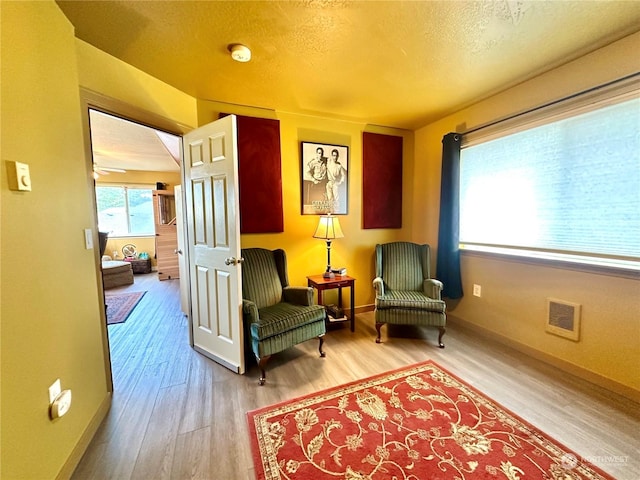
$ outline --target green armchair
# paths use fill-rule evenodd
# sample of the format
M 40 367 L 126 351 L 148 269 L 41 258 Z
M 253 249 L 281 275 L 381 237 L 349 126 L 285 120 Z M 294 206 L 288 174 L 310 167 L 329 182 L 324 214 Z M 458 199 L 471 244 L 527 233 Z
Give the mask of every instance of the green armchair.
M 420 245 L 408 242 L 393 242 L 376 245 L 376 278 L 372 281 L 376 292 L 375 305 L 375 317 L 377 334 L 376 343 L 380 343 L 381 328 L 385 323 L 405 325 L 434 326 L 439 328 L 438 347 L 444 348 L 442 341 L 446 324 L 445 303 L 441 298 L 442 282 L 430 277 L 430 245 Z
M 282 249 L 270 250 L 259 248 L 242 249 L 244 261 L 242 266 L 243 315 L 246 334 L 261 371 L 260 385 L 264 385 L 266 378 L 265 366 L 271 355 L 313 338 L 318 338 L 320 357 L 326 356 L 322 349 L 326 330 L 325 321 L 325 307 L 313 304 L 313 290 L 308 287 L 297 287 L 289 286 L 287 270 L 286 255 Z

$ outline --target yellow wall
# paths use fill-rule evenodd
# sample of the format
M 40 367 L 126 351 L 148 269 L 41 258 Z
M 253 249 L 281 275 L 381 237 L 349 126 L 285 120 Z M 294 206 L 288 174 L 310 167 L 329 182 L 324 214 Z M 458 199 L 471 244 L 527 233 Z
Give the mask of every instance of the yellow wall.
M 639 280 L 566 269 L 540 264 L 530 264 L 484 255 L 463 253 L 461 264 L 465 297 L 458 303 L 449 302 L 449 316 L 486 331 L 523 350 L 634 398 L 640 399 L 640 284 Z M 416 158 L 426 175 L 416 175 L 413 188 L 414 198 L 413 234 L 415 239 L 427 239 L 432 245 L 437 243 L 442 136 L 463 124 L 469 129 L 526 109 L 540 105 L 635 72 L 640 71 L 640 57 L 628 53 L 640 49 L 640 34 L 636 34 L 609 46 L 416 131 Z M 545 332 L 546 297 L 553 297 L 582 304 L 581 340 L 577 343 Z M 482 298 L 471 295 L 473 283 L 482 285 Z
M 2 2 L 1 29 L 2 87 L 1 246 L 2 271 L 0 281 L 2 296 L 1 379 L 1 478 L 6 479 L 52 479 L 59 473 L 94 417 L 108 397 L 102 343 L 96 250 L 85 250 L 84 229 L 94 227 L 94 215 L 91 208 L 91 179 L 85 167 L 78 91 L 74 33 L 71 25 L 53 2 Z M 54 421 L 48 419 L 48 388 L 59 377 L 63 388 L 72 389 L 73 403 L 67 415 Z M 25 193 L 9 191 L 5 171 L 7 159 L 29 164 L 33 191 Z
M 129 184 L 145 184 L 154 186 L 158 182 L 164 183 L 167 190 L 173 191 L 173 188 L 181 183 L 180 172 L 159 172 L 137 171 L 128 171 L 125 173 L 112 172 L 108 175 L 101 176 L 96 180 L 96 184 L 108 183 L 112 183 L 124 185 Z M 138 253 L 145 252 L 149 254 L 151 260 L 152 266 L 156 267 L 157 263 L 155 256 L 155 235 L 150 236 L 134 237 L 109 237 L 105 251 L 105 255 L 113 256 L 114 251 L 118 251 L 118 259 L 123 259 L 122 248 L 124 245 L 131 244 L 135 245 Z
M 196 125 L 196 102 L 194 98 L 117 59 L 110 55 L 81 40 L 76 39 L 76 46 L 79 75 L 79 85 L 89 90 L 111 98 L 116 99 L 134 107 L 171 120 L 177 123 L 191 128 Z
M 349 181 L 349 214 L 340 218 L 346 238 L 332 242 L 332 264 L 347 267 L 349 274 L 356 277 L 356 306 L 372 305 L 374 297 L 371 282 L 373 278 L 373 246 L 377 243 L 409 238 L 411 234 L 413 158 L 413 132 L 316 117 L 303 116 L 201 100 L 197 101 L 84 42 L 76 39 L 78 56 L 80 85 L 87 89 L 159 115 L 183 125 L 203 125 L 217 119 L 220 112 L 259 117 L 276 118 L 280 120 L 285 233 L 280 234 L 244 235 L 241 240 L 244 247 L 259 246 L 270 248 L 284 248 L 288 254 L 290 282 L 298 284 L 306 284 L 306 275 L 322 273 L 326 265 L 326 243 L 312 238 L 318 216 L 300 214 L 300 141 L 311 141 L 350 146 Z M 403 229 L 365 230 L 361 229 L 362 131 L 403 136 L 404 161 L 403 206 Z
M 346 267 L 349 275 L 356 278 L 355 299 L 356 306 L 360 307 L 373 304 L 374 294 L 371 282 L 374 277 L 374 263 L 373 250 L 375 244 L 402 239 L 408 240 L 411 235 L 410 219 L 412 214 L 413 133 L 409 131 L 371 126 L 343 121 L 233 106 L 207 101 L 198 101 L 198 124 L 202 125 L 217 119 L 219 112 L 266 118 L 274 118 L 280 120 L 284 222 L 284 233 L 242 235 L 242 247 L 284 248 L 287 254 L 289 280 L 292 285 L 306 285 L 306 275 L 321 274 L 326 266 L 327 253 L 325 241 L 312 238 L 319 218 L 315 215 L 301 215 L 300 142 L 305 141 L 349 146 L 348 181 L 349 200 L 348 214 L 338 216 L 345 236 L 332 242 L 331 265 Z M 363 131 L 399 136 L 403 137 L 403 158 L 404 184 L 398 187 L 403 189 L 403 229 L 362 229 L 362 137 Z M 328 292 L 327 299 L 331 301 L 333 292 Z
M 103 347 L 102 300 L 100 296 L 96 223 L 87 144 L 83 135 L 83 115 L 79 92 L 80 87 L 148 112 L 152 119 L 163 118 L 187 128 L 196 124 L 196 103 L 194 99 L 75 38 L 72 26 L 53 1 L 39 2 L 1 2 L 2 113 L 1 251 L 2 332 L 1 343 L 1 479 L 44 479 L 68 477 L 109 405 Z M 48 388 L 58 377 L 73 393 L 72 408 L 66 416 L 53 422 L 48 419 Z M 5 172 L 5 160 L 16 160 L 30 164 L 33 187 L 32 193 L 9 192 Z M 84 249 L 84 228 L 94 229 L 95 250 Z
M 638 50 L 637 35 L 431 125 L 414 134 L 348 122 L 225 106 L 196 100 L 73 37 L 73 29 L 53 1 L 43 2 L 1 2 L 2 113 L 1 140 L 1 284 L 1 475 L 3 479 L 65 478 L 109 400 L 103 353 L 103 333 L 96 250 L 85 250 L 83 229 L 95 227 L 91 181 L 82 130 L 78 85 L 186 126 L 202 125 L 216 118 L 219 111 L 280 119 L 281 125 L 285 234 L 243 235 L 243 246 L 285 247 L 289 255 L 291 283 L 304 283 L 305 275 L 323 270 L 326 251 L 322 241 L 311 238 L 318 217 L 300 215 L 299 142 L 304 140 L 349 145 L 349 215 L 340 216 L 346 238 L 334 241 L 332 264 L 346 266 L 356 279 L 356 305 L 372 304 L 373 244 L 405 238 L 436 244 L 441 136 L 465 121 L 470 127 L 639 69 L 629 52 Z M 483 299 L 467 296 L 451 311 L 453 315 L 507 339 L 638 391 L 639 290 L 637 281 L 608 276 L 498 260 L 479 256 L 463 257 L 464 286 L 468 292 L 472 283 L 483 284 Z M 362 131 L 404 135 L 403 230 L 362 230 L 361 225 Z M 542 305 L 548 294 L 583 304 L 582 342 L 575 343 L 543 333 Z M 49 421 L 47 388 L 57 378 L 74 393 L 70 413 L 55 422 Z M 9 192 L 5 172 L 5 160 L 17 160 L 30 164 L 33 192 L 26 193 Z
M 158 182 L 165 184 L 166 189 L 172 191 L 175 186 L 180 184 L 181 180 L 181 176 L 179 171 L 173 172 L 136 171 L 135 171 L 131 170 L 124 173 L 114 172 L 110 172 L 109 175 L 102 175 L 95 182 L 99 184 L 103 183 L 130 184 L 143 184 L 155 186 Z

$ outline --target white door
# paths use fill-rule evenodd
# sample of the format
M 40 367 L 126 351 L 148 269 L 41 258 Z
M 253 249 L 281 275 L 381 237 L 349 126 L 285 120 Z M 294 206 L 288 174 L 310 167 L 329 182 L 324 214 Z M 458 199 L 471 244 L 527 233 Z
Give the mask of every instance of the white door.
M 188 267 L 187 263 L 184 227 L 185 223 L 184 219 L 182 186 L 177 184 L 174 188 L 176 212 L 177 242 L 178 265 L 179 269 L 180 289 L 181 310 L 185 315 L 189 315 L 189 296 Z
M 183 137 L 184 166 L 185 170 L 185 212 L 187 220 L 187 236 L 192 316 L 192 329 L 194 348 L 201 353 L 239 374 L 245 371 L 243 345 L 240 255 L 239 211 L 236 116 L 230 115 L 193 131 Z

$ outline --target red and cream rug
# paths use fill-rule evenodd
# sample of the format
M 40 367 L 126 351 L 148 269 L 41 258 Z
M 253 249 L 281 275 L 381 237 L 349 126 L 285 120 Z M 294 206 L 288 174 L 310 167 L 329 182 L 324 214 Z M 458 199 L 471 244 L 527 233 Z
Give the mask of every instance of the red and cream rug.
M 565 480 L 584 479 L 612 479 L 607 474 L 580 459 L 577 455 L 431 361 L 428 361 L 275 405 L 248 412 L 252 452 L 258 480 L 322 480 L 326 479 L 375 480 L 499 479 L 506 480 L 547 479 Z
M 146 292 L 147 291 L 140 291 L 138 292 L 131 292 L 115 294 L 116 293 L 105 293 L 107 324 L 109 325 L 121 323 L 125 322 L 131 313 L 140 301 Z

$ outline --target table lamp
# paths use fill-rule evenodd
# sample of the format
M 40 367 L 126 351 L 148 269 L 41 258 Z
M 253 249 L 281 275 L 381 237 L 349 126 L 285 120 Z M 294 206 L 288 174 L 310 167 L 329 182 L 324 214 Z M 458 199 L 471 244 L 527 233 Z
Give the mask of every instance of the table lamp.
M 344 236 L 340 226 L 338 218 L 329 213 L 325 216 L 319 217 L 319 223 L 313 237 L 326 240 L 327 246 L 327 267 L 326 271 L 323 275 L 324 278 L 331 279 L 336 277 L 331 271 L 331 263 L 330 259 L 331 241 L 336 238 L 343 238 Z

